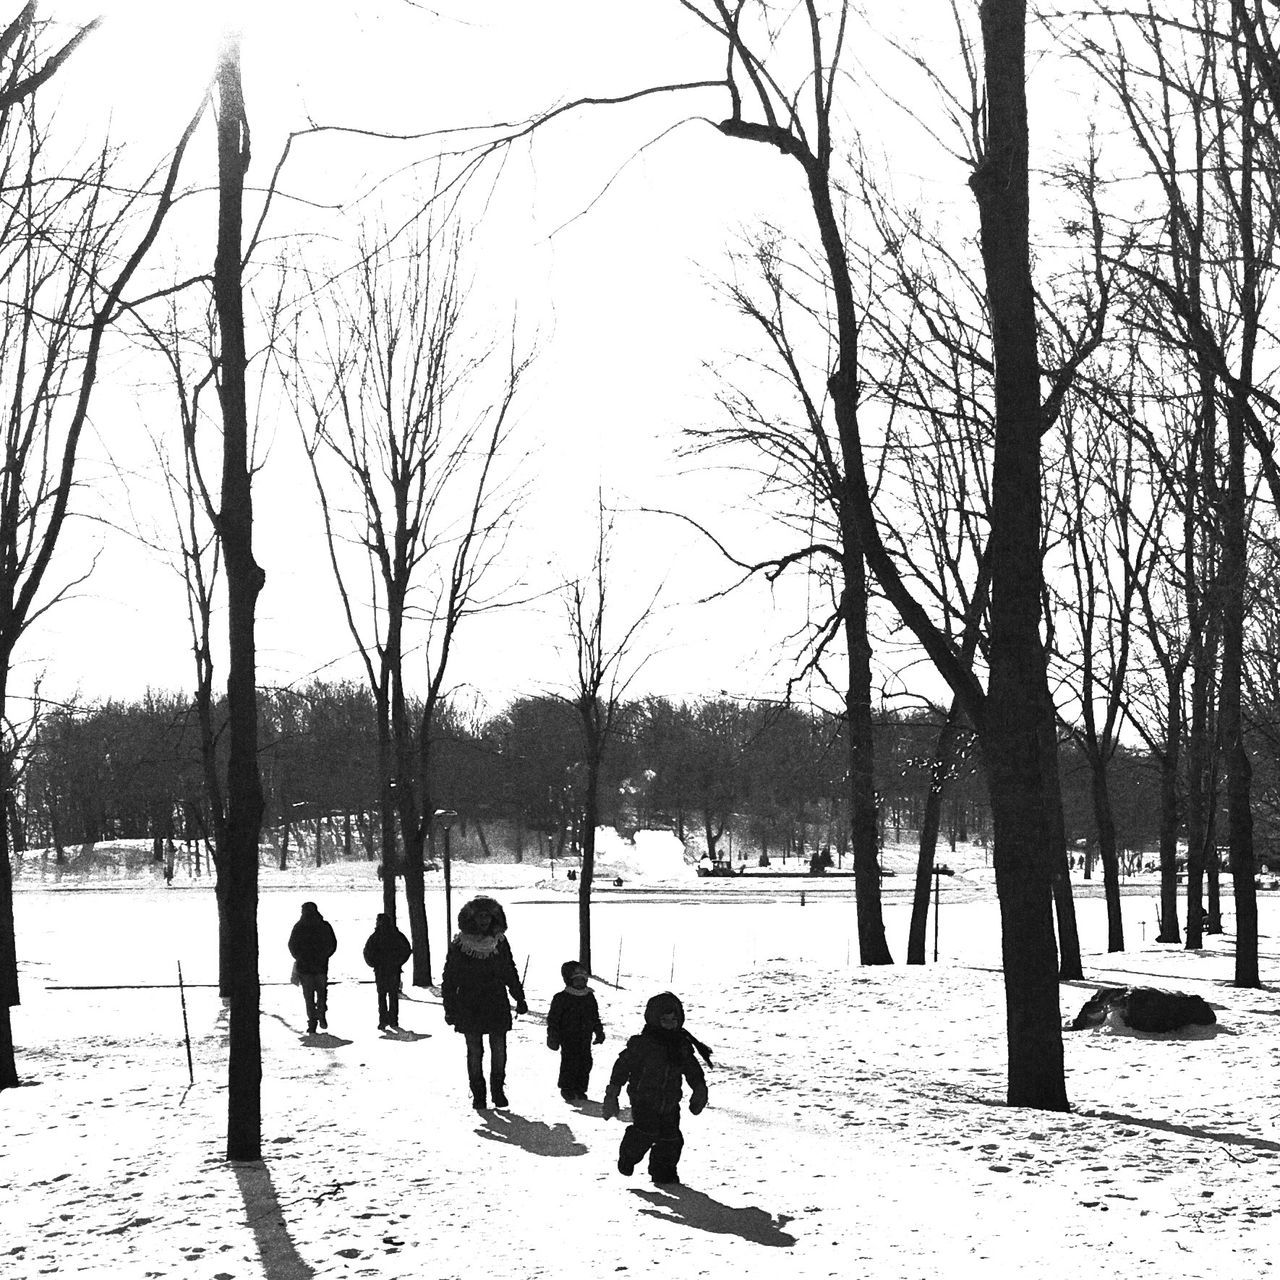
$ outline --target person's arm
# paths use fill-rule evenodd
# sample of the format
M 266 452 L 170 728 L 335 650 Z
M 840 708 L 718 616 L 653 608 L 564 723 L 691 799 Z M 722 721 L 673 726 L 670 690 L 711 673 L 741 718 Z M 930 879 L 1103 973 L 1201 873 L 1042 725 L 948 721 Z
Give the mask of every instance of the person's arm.
M 690 1087 L 689 1111 L 691 1115 L 697 1115 L 706 1107 L 708 1099 L 708 1091 L 704 1073 L 694 1054 L 692 1046 L 686 1045 L 682 1065 L 682 1072 Z
M 558 1050 L 560 1046 L 565 998 L 563 993 L 558 993 L 552 998 L 547 1017 L 547 1042 L 549 1049 Z
M 327 949 L 326 953 L 326 957 L 330 957 L 336 952 L 337 946 L 336 934 L 331 925 L 326 922 L 326 929 L 327 933 L 326 944 Z
M 632 1062 L 629 1043 L 618 1056 L 612 1070 L 602 1103 L 602 1118 L 608 1120 L 618 1115 L 620 1108 L 620 1090 L 630 1077 Z
M 499 944 L 503 954 L 502 958 L 505 966 L 505 982 L 516 1003 L 516 1014 L 521 1015 L 529 1012 L 524 991 L 511 949 L 504 937 Z
M 598 1003 L 593 993 L 590 997 L 590 1007 L 593 1018 L 593 1024 L 594 1040 L 596 1044 L 604 1044 L 605 1036 L 600 1016 Z
M 456 965 L 454 948 L 451 944 L 447 951 L 441 979 L 441 992 L 445 1024 L 452 1024 L 454 1020 L 457 993 L 456 986 Z

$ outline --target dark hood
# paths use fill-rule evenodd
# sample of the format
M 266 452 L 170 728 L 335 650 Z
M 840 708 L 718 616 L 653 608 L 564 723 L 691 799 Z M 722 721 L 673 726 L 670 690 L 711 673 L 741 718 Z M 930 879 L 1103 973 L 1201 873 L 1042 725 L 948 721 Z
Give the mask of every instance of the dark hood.
M 660 1018 L 667 1012 L 674 1012 L 678 1019 L 678 1027 L 683 1027 L 685 1016 L 683 1005 L 678 997 L 674 993 L 667 991 L 650 998 L 645 1007 L 645 1026 L 658 1027 Z

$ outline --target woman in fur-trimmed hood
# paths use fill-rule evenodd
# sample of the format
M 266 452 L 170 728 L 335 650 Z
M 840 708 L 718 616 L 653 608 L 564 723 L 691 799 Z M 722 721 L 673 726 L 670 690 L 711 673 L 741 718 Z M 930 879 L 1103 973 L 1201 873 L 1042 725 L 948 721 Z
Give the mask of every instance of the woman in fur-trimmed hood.
M 468 1077 L 475 1108 L 482 1109 L 487 1105 L 483 1069 L 484 1038 L 487 1034 L 490 1044 L 490 1085 L 494 1106 L 505 1107 L 506 1034 L 513 1025 L 508 993 L 515 1001 L 516 1015 L 527 1013 L 525 995 L 506 934 L 507 921 L 502 906 L 492 898 L 478 897 L 465 904 L 458 913 L 459 931 L 449 944 L 442 977 L 442 993 L 445 1021 L 466 1038 Z

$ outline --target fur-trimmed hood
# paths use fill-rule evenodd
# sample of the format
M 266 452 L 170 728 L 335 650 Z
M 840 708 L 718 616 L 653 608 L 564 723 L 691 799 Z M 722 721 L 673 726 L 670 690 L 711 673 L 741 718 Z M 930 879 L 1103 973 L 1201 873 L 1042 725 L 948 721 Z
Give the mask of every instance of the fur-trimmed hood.
M 490 923 L 487 932 L 490 936 L 507 932 L 507 923 L 504 910 L 498 902 L 490 897 L 480 896 L 469 901 L 460 909 L 457 917 L 459 931 L 464 934 L 479 935 L 479 930 L 476 920 L 477 912 L 486 911 L 490 916 Z

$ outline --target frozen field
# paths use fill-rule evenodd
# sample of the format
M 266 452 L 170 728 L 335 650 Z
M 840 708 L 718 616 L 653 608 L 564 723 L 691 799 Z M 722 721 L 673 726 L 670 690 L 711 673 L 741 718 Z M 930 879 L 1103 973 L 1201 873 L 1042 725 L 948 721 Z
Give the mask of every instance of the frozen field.
M 563 960 L 577 952 L 572 885 L 546 881 L 545 868 L 461 868 L 453 909 L 484 884 L 505 902 L 532 1009 L 510 1037 L 509 1112 L 470 1110 L 459 1038 L 444 1026 L 435 993 L 410 989 L 399 1039 L 377 1033 L 374 995 L 358 953 L 380 903 L 376 886 L 329 867 L 261 895 L 265 1163 L 225 1165 L 225 1018 L 213 983 L 215 915 L 208 889 L 42 890 L 23 885 L 16 904 L 24 1004 L 13 1012 L 24 1088 L 0 1093 L 0 1275 L 273 1280 L 313 1277 L 594 1277 L 635 1273 L 711 1277 L 833 1276 L 922 1280 L 938 1276 L 1128 1277 L 1154 1267 L 1176 1276 L 1239 1280 L 1272 1274 L 1280 1247 L 1280 1097 L 1275 1083 L 1280 1007 L 1274 989 L 1241 992 L 1230 985 L 1229 936 L 1199 955 L 1154 945 L 1154 901 L 1125 897 L 1129 951 L 1105 958 L 1101 900 L 1078 903 L 1090 983 L 1063 987 L 1063 1014 L 1074 1014 L 1095 980 L 1174 986 L 1204 994 L 1218 1011 L 1218 1026 L 1188 1035 L 1145 1036 L 1106 1028 L 1066 1037 L 1072 1115 L 1016 1111 L 1003 1107 L 1003 1008 L 996 906 L 980 882 L 943 894 L 939 966 L 858 969 L 850 882 L 696 882 L 602 891 L 594 916 L 596 988 L 610 1039 L 597 1050 L 590 1105 L 576 1110 L 560 1101 L 542 1023 Z M 716 1050 L 708 1111 L 685 1121 L 684 1189 L 663 1191 L 613 1168 L 622 1125 L 600 1120 L 598 1102 L 610 1064 L 650 995 L 670 985 L 686 1000 L 690 1028 Z M 284 942 L 302 899 L 315 899 L 338 933 L 328 1035 L 307 1036 Z M 1264 982 L 1275 984 L 1280 916 L 1274 894 L 1262 895 Z M 900 880 L 886 896 L 894 958 L 904 956 L 909 886 Z M 197 1082 L 189 1089 L 176 977 L 182 962 Z M 445 940 L 442 893 L 429 905 L 437 977 Z

